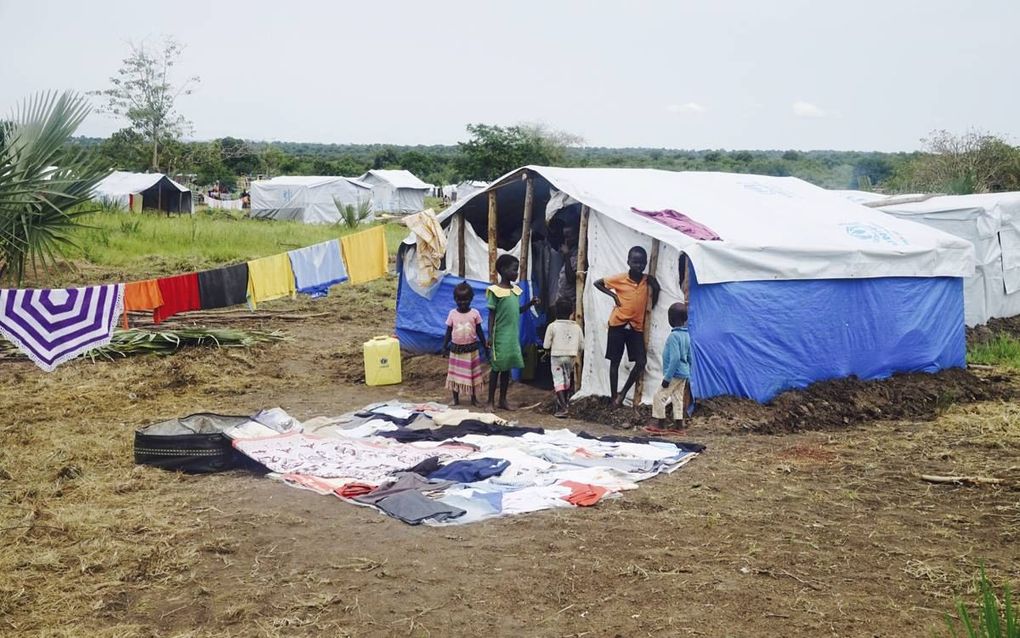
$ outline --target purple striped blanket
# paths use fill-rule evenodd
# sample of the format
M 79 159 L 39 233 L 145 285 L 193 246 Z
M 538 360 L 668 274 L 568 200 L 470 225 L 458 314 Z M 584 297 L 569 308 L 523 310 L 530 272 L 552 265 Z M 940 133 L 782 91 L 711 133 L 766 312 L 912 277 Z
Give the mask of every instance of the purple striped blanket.
M 0 289 L 0 333 L 10 341 L 42 369 L 49 372 L 61 364 L 91 349 L 108 344 L 123 308 L 123 284 L 107 284 L 80 288 L 60 289 Z

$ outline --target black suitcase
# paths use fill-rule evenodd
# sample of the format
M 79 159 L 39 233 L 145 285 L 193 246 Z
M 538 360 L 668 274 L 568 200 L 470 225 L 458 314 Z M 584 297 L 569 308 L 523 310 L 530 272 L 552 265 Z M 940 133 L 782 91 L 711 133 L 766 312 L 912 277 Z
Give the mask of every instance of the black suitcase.
M 134 454 L 135 463 L 148 465 L 168 470 L 190 473 L 202 473 L 217 472 L 249 466 L 245 457 L 233 448 L 231 439 L 222 433 L 226 430 L 249 421 L 249 417 L 200 413 L 152 424 L 135 431 Z

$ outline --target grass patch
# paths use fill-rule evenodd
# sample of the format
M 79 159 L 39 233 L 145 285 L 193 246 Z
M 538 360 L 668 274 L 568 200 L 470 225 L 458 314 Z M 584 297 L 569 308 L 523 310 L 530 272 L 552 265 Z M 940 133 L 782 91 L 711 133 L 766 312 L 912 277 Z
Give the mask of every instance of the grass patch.
M 1000 334 L 990 341 L 971 346 L 967 354 L 968 363 L 991 365 L 998 365 L 1014 369 L 1020 369 L 1020 339 L 1011 336 Z
M 313 225 L 292 221 L 268 221 L 232 218 L 228 216 L 201 213 L 169 217 L 160 215 L 107 212 L 95 212 L 82 218 L 83 226 L 74 231 L 73 238 L 78 247 L 64 249 L 63 258 L 81 260 L 100 266 L 129 270 L 143 269 L 157 260 L 186 267 L 199 268 L 238 262 L 283 252 L 346 235 L 357 231 L 337 225 Z M 406 226 L 386 223 L 387 243 L 392 254 L 407 233 Z

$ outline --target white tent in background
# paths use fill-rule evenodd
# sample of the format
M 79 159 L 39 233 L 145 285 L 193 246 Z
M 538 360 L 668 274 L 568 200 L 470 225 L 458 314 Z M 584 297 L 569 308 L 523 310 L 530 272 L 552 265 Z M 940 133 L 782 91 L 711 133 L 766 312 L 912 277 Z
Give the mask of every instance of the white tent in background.
M 358 179 L 371 186 L 373 191 L 373 205 L 376 211 L 403 214 L 417 212 L 424 209 L 424 197 L 430 190 L 430 186 L 406 170 L 370 170 Z
M 283 220 L 295 220 L 307 223 L 335 223 L 342 219 L 334 198 L 344 205 L 353 205 L 372 200 L 372 187 L 352 178 L 333 176 L 281 176 L 266 180 L 253 181 L 250 188 L 251 204 L 251 216 L 256 217 Z M 373 219 L 371 215 L 367 221 Z
M 98 183 L 93 192 L 93 198 L 113 203 L 123 208 L 138 211 L 149 209 L 170 212 L 193 213 L 193 202 L 192 191 L 161 173 L 138 173 L 115 171 Z
M 466 198 L 481 190 L 485 189 L 488 185 L 488 182 L 475 180 L 467 180 L 460 183 L 456 186 L 456 195 L 458 200 Z
M 965 280 L 964 293 L 966 322 L 968 326 L 982 325 L 992 318 L 1020 315 L 1020 192 L 952 196 L 934 196 L 923 200 L 898 203 L 892 198 L 888 203 L 881 201 L 869 205 L 898 218 L 918 222 L 960 237 L 972 243 L 975 247 L 977 266 L 976 273 Z

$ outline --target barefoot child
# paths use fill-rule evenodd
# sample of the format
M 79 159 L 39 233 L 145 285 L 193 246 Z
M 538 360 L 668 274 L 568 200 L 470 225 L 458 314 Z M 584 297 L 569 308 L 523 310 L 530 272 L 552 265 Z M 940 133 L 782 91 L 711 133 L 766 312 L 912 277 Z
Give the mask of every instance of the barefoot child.
M 569 396 L 572 386 L 574 366 L 578 355 L 583 349 L 583 334 L 579 325 L 571 318 L 575 304 L 567 298 L 560 298 L 556 304 L 557 320 L 547 327 L 543 347 L 550 352 L 551 368 L 557 407 L 556 418 L 564 418 L 568 417 Z
M 485 339 L 481 328 L 482 320 L 479 311 L 470 307 L 475 292 L 466 281 L 457 285 L 452 292 L 457 307 L 449 312 L 446 322 L 447 327 L 442 348 L 443 352 L 449 352 L 448 374 L 445 387 L 452 392 L 453 405 L 460 405 L 460 392 L 469 392 L 471 396 L 471 405 L 477 405 L 477 394 L 485 390 L 485 377 L 482 368 L 479 350 L 484 347 Z
M 674 303 L 669 307 L 668 316 L 672 330 L 666 341 L 663 351 L 663 377 L 662 386 L 654 395 L 652 405 L 652 413 L 661 429 L 665 424 L 666 406 L 672 404 L 673 408 L 674 429 L 681 429 L 685 418 L 687 408 L 690 404 L 690 393 L 689 384 L 691 360 L 691 342 L 687 327 L 688 311 L 684 303 Z
M 610 364 L 610 378 L 611 400 L 613 405 L 620 406 L 644 369 L 646 361 L 646 355 L 643 338 L 645 313 L 650 290 L 653 308 L 657 302 L 660 288 L 655 278 L 644 274 L 648 259 L 646 251 L 641 246 L 633 246 L 627 256 L 628 272 L 597 280 L 594 284 L 595 288 L 613 299 L 615 305 L 609 317 L 606 356 Z M 622 389 L 618 392 L 619 368 L 625 348 L 634 365 Z
M 493 410 L 497 381 L 500 393 L 498 407 L 505 410 L 510 410 L 506 397 L 511 369 L 524 367 L 519 334 L 520 315 L 532 306 L 540 303 L 537 298 L 522 306 L 519 301 L 523 290 L 513 283 L 519 276 L 519 260 L 515 257 L 504 254 L 497 259 L 495 266 L 500 282 L 489 286 L 486 293 L 489 316 L 488 320 L 491 370 L 488 393 L 488 409 Z

